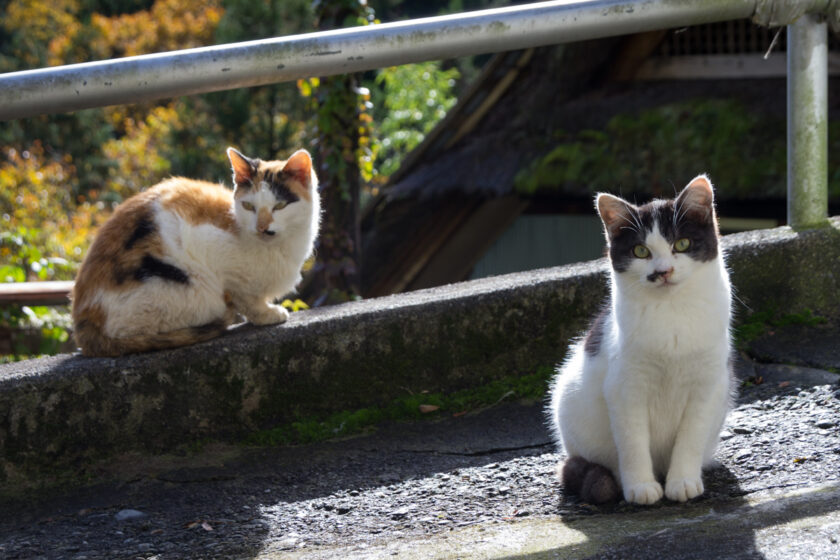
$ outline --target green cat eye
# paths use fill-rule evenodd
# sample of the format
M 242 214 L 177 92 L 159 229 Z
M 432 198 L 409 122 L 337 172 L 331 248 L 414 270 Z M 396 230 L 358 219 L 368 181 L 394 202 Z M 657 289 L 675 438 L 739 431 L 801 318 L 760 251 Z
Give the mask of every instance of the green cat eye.
M 273 207 L 273 211 L 276 211 L 281 210 L 288 204 L 285 202 L 279 202 Z
M 243 201 L 242 203 L 242 207 L 247 211 L 251 211 L 251 212 L 255 211 L 255 208 L 253 204 L 249 202 Z
M 642 245 L 636 245 L 633 249 L 633 253 L 635 257 L 642 259 L 648 258 L 650 255 L 650 250 L 646 246 Z
M 681 238 L 676 241 L 673 246 L 676 252 L 684 252 L 688 250 L 691 244 L 689 239 L 685 238 Z

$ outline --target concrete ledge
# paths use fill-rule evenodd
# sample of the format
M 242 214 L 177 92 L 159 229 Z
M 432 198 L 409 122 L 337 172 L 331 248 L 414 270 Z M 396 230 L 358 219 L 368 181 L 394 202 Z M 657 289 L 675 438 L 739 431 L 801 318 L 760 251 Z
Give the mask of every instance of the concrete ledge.
M 294 314 L 286 325 L 264 328 L 241 326 L 219 339 L 187 348 L 114 359 L 95 359 L 66 355 L 0 366 L 0 495 L 31 485 L 49 484 L 57 473 L 84 473 L 89 465 L 120 453 L 162 454 L 205 440 L 239 441 L 250 432 L 310 417 L 387 402 L 410 391 L 447 392 L 478 385 L 506 375 L 528 373 L 561 360 L 569 339 L 580 333 L 605 297 L 607 262 L 599 261 L 498 277 Z M 808 308 L 823 315 L 840 316 L 840 219 L 834 218 L 828 228 L 798 233 L 783 228 L 727 237 L 725 244 L 739 298 L 756 311 L 768 306 L 794 311 Z

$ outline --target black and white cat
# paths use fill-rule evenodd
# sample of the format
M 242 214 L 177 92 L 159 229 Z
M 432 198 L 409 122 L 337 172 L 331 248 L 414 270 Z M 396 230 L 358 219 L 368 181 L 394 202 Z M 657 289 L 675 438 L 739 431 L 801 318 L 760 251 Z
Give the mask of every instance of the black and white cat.
M 601 503 L 618 499 L 620 490 L 628 503 L 655 504 L 663 495 L 672 500 L 683 502 L 704 493 L 701 470 L 711 459 L 719 441 L 719 433 L 731 405 L 733 390 L 730 362 L 730 345 L 731 287 L 720 248 L 712 184 L 704 174 L 693 179 L 674 200 L 655 200 L 640 207 L 608 194 L 597 195 L 597 208 L 605 228 L 611 265 L 611 298 L 584 338 L 573 345 L 553 384 L 550 413 L 553 431 L 569 456 L 560 473 L 565 487 L 586 501 Z

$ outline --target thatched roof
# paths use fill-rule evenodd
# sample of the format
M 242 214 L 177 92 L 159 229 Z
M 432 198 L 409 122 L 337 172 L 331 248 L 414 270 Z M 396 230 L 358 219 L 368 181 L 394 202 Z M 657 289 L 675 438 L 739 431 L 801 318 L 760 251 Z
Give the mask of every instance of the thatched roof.
M 481 249 L 477 242 L 463 244 L 462 257 L 449 263 L 466 263 L 467 271 L 455 271 L 448 279 L 438 272 L 419 282 L 417 278 L 456 233 L 466 228 L 472 216 L 488 201 L 502 197 L 523 201 L 515 186 L 517 176 L 547 154 L 558 144 L 558 130 L 571 137 L 581 130 L 603 130 L 615 115 L 632 115 L 661 106 L 699 98 L 737 101 L 761 119 L 763 114 L 780 122 L 779 138 L 783 139 L 786 92 L 785 77 L 639 81 L 629 80 L 657 49 L 667 46 L 671 32 L 656 32 L 496 55 L 473 87 L 406 161 L 363 222 L 364 248 L 363 285 L 370 296 L 426 286 L 430 281 L 461 281 L 477 257 L 463 252 Z M 693 168 L 657 183 L 628 184 L 619 165 L 612 180 L 611 170 L 606 170 L 604 184 L 558 182 L 547 195 L 573 202 L 591 212 L 591 196 L 595 191 L 630 192 L 640 201 L 655 196 L 668 196 L 696 173 L 715 170 Z M 784 174 L 770 185 L 758 183 L 749 195 L 721 188 L 718 200 L 769 199 L 774 208 L 784 199 Z M 511 202 L 520 206 L 510 214 L 486 212 L 482 227 L 488 227 L 488 220 L 499 222 L 484 233 L 490 243 L 524 206 Z M 834 86 L 830 103 L 831 119 L 840 118 L 840 99 Z M 737 152 L 743 139 L 731 138 L 731 149 Z

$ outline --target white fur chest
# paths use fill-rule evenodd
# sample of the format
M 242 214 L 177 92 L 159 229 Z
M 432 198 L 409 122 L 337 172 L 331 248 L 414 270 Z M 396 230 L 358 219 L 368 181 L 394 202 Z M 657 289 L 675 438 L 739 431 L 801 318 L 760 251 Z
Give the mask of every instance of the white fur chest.
M 305 232 L 289 231 L 285 237 L 267 241 L 240 234 L 229 263 L 225 267 L 227 273 L 225 281 L 226 288 L 271 298 L 280 297 L 291 291 L 300 280 L 300 268 L 311 251 L 311 246 L 308 242 L 308 236 Z
M 639 290 L 624 290 L 614 300 L 614 313 L 617 328 L 615 333 L 618 350 L 622 353 L 633 354 L 642 354 L 663 359 L 680 359 L 705 352 L 718 353 L 728 348 L 730 313 L 730 291 L 728 278 L 721 262 L 719 266 L 708 266 L 706 270 L 681 285 Z M 620 282 L 614 280 L 614 289 L 622 291 L 623 287 Z

